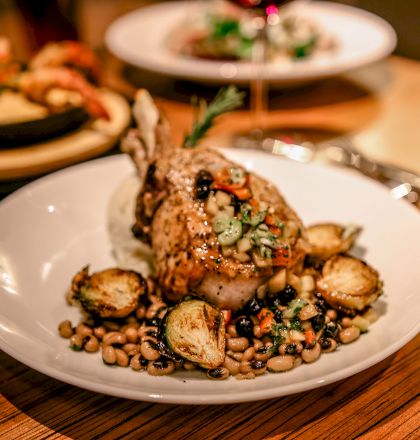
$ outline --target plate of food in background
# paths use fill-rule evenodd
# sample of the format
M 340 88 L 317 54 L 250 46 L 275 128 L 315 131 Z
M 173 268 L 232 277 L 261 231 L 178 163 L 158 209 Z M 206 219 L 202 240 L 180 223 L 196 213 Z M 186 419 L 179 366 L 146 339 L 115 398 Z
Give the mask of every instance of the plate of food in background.
M 273 82 L 292 85 L 336 75 L 381 59 L 392 52 L 396 43 L 396 35 L 391 26 L 381 18 L 361 9 L 327 2 L 295 2 L 279 8 L 278 14 L 271 14 L 268 27 L 267 61 L 263 69 L 257 69 L 250 59 L 256 36 L 247 12 L 227 2 L 175 1 L 145 7 L 121 17 L 111 24 L 106 33 L 106 43 L 111 52 L 128 63 L 137 67 L 171 76 L 209 82 L 247 82 L 258 75 Z
M 10 41 L 2 37 L 0 44 L 0 164 L 0 179 L 7 179 L 45 172 L 104 151 L 114 143 L 121 131 L 127 127 L 130 118 L 128 105 L 123 98 L 112 92 L 100 88 L 100 62 L 94 53 L 82 43 L 74 41 L 53 42 L 46 45 L 26 64 L 18 62 L 13 57 Z

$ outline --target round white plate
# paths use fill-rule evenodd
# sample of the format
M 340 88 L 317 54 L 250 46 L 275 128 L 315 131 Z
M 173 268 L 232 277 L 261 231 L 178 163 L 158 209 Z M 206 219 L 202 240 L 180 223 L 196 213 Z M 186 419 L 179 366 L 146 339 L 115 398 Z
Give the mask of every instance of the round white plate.
M 150 6 L 137 10 L 121 17 L 111 24 L 106 33 L 105 41 L 111 52 L 121 59 L 134 66 L 176 77 L 213 82 L 247 82 L 256 75 L 255 67 L 249 62 L 229 62 L 206 60 L 195 58 L 187 58 L 172 51 L 169 46 L 168 36 L 190 15 L 197 13 L 197 9 L 208 8 L 203 2 L 189 1 L 175 1 Z M 296 9 L 298 13 L 308 17 L 336 41 L 337 49 L 332 53 L 287 64 L 269 63 L 262 74 L 265 78 L 275 82 L 289 84 L 309 81 L 335 75 L 379 60 L 392 52 L 396 44 L 396 35 L 391 26 L 382 19 L 366 11 L 352 7 L 328 2 L 310 2 Z
M 80 268 L 89 263 L 93 272 L 114 265 L 106 219 L 107 204 L 115 190 L 134 170 L 127 156 L 117 156 L 92 161 L 49 175 L 24 187 L 0 203 L 0 347 L 16 359 L 52 377 L 83 388 L 116 396 L 141 400 L 189 404 L 218 404 L 271 398 L 312 389 L 350 376 L 384 359 L 408 342 L 418 331 L 420 270 L 420 247 L 413 245 L 420 235 L 420 214 L 406 202 L 392 199 L 385 188 L 356 174 L 314 164 L 299 164 L 259 152 L 226 150 L 228 156 L 276 183 L 289 202 L 307 223 L 318 221 L 352 222 L 362 225 L 364 229 L 358 244 L 366 249 L 365 259 L 380 271 L 385 283 L 385 295 L 375 304 L 381 316 L 368 332 L 353 344 L 340 347 L 336 352 L 323 355 L 315 364 L 306 364 L 284 374 L 267 374 L 250 381 L 239 381 L 233 378 L 226 381 L 209 381 L 202 372 L 179 372 L 171 376 L 154 377 L 128 369 L 105 366 L 99 354 L 77 353 L 69 349 L 68 341 L 58 335 L 57 324 L 65 318 L 78 322 L 79 310 L 67 305 L 64 297 L 72 277 Z

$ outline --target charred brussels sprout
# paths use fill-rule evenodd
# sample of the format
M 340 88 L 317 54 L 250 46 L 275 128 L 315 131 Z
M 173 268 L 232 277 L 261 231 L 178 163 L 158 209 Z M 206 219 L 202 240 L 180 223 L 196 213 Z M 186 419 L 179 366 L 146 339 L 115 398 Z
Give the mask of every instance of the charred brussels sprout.
M 174 352 L 186 359 L 192 362 L 199 364 L 202 368 L 212 369 L 217 367 L 223 363 L 225 354 L 225 328 L 222 314 L 218 310 L 201 300 L 189 300 L 179 304 L 168 313 L 166 320 L 166 326 L 165 330 L 168 347 Z

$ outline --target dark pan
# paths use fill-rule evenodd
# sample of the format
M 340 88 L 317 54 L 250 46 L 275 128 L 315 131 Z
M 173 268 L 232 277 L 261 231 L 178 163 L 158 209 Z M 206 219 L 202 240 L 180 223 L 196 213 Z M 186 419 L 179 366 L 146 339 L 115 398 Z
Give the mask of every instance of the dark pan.
M 58 113 L 53 113 L 41 119 L 19 122 L 8 124 L 0 124 L 0 148 L 8 148 L 21 146 L 41 142 L 67 133 L 78 128 L 89 119 L 89 116 L 83 108 L 79 107 L 75 107 Z

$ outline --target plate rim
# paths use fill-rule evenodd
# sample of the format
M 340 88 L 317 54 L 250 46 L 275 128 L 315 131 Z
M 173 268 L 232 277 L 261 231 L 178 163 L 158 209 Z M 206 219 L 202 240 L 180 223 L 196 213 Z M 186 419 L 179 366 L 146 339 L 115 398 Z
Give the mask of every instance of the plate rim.
M 123 25 L 125 21 L 131 19 L 137 15 L 142 15 L 143 11 L 149 12 L 153 10 L 163 10 L 167 7 L 176 9 L 192 3 L 185 0 L 169 1 L 142 7 L 120 16 L 109 25 L 105 33 L 105 43 L 108 48 L 115 56 L 131 65 L 151 72 L 155 72 L 177 78 L 186 78 L 198 81 L 208 80 L 212 82 L 221 83 L 231 82 L 242 83 L 252 80 L 253 76 L 242 73 L 240 67 L 235 78 L 227 78 L 209 73 L 205 66 L 215 66 L 215 63 L 222 64 L 222 62 L 207 60 L 184 58 L 184 63 L 187 59 L 189 64 L 181 67 L 163 65 L 158 61 L 148 60 L 147 55 L 137 58 L 124 51 L 115 40 L 115 35 L 119 27 Z M 264 78 L 276 84 L 316 80 L 333 76 L 377 62 L 393 52 L 397 43 L 397 35 L 392 25 L 383 18 L 369 11 L 349 5 L 322 1 L 308 3 L 308 7 L 318 7 L 328 9 L 334 9 L 339 12 L 345 11 L 353 20 L 357 20 L 357 16 L 363 17 L 381 28 L 386 41 L 380 50 L 358 59 L 354 59 L 341 65 L 322 67 L 321 71 L 311 72 L 304 70 L 296 72 L 292 69 L 288 72 L 269 71 L 264 73 Z M 194 64 L 202 66 L 200 70 L 188 70 Z M 241 67 L 240 63 L 233 61 L 227 63 Z
M 117 388 L 113 385 L 91 382 L 87 379 L 81 378 L 31 358 L 27 360 L 23 354 L 11 346 L 0 331 L 0 348 L 5 352 L 20 362 L 48 376 L 66 383 L 92 391 L 118 397 L 158 403 L 197 404 L 226 404 L 264 400 L 307 391 L 348 378 L 375 365 L 395 353 L 417 335 L 420 330 L 420 322 L 397 341 L 367 359 L 362 360 L 345 368 L 324 376 L 286 385 L 278 385 L 264 390 L 247 390 L 242 393 L 224 394 L 221 402 L 220 394 L 188 395 L 183 394 L 179 391 L 166 395 L 160 391 L 154 393 L 144 392 L 140 389 L 131 390 L 127 388 Z M 0 212 L 20 197 L 24 197 L 27 190 L 33 190 L 55 179 L 83 168 L 87 169 L 104 166 L 126 166 L 130 164 L 129 158 L 125 155 L 118 155 L 91 160 L 63 169 L 37 179 L 14 192 L 0 202 Z M 326 166 L 322 164 L 315 164 L 320 166 L 339 170 L 375 184 L 386 192 L 387 190 L 382 185 L 362 175 L 351 173 L 333 166 Z M 252 154 L 261 155 L 269 153 L 252 151 Z M 419 213 L 413 207 L 413 213 Z M 232 149 L 223 149 L 234 151 L 239 151 Z M 407 202 L 406 207 L 411 206 Z

